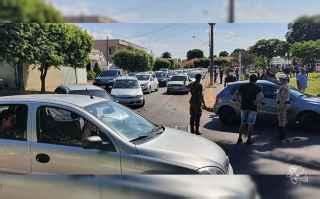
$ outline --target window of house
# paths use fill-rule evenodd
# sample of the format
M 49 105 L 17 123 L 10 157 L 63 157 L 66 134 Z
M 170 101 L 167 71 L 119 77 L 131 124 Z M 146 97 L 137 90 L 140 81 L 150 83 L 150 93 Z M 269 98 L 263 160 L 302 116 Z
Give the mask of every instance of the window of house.
M 26 105 L 0 105 L 0 139 L 26 140 L 27 138 L 27 127 L 28 109 Z

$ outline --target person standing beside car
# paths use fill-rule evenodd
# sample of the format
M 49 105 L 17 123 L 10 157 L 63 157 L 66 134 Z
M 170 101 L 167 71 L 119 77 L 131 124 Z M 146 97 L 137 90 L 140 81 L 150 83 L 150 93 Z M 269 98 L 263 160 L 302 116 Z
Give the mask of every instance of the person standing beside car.
M 241 124 L 239 130 L 239 137 L 237 143 L 238 144 L 244 143 L 243 142 L 242 136 L 245 135 L 247 136 L 247 140 L 246 144 L 251 145 L 252 141 L 251 137 L 254 130 L 254 127 L 256 120 L 258 109 L 264 97 L 262 91 L 262 90 L 256 83 L 258 79 L 256 75 L 252 74 L 250 77 L 249 83 L 244 84 L 240 86 L 239 90 L 235 93 L 235 100 L 236 100 L 240 101 L 241 119 Z
M 284 140 L 286 136 L 285 129 L 287 122 L 287 115 L 288 107 L 290 104 L 290 99 L 288 83 L 289 83 L 289 78 L 285 75 L 284 74 L 279 76 L 280 85 L 279 89 L 277 93 L 276 99 L 278 112 L 278 125 L 279 139 L 280 141 Z
M 200 82 L 201 82 L 201 74 L 196 74 L 195 78 L 196 80 L 187 86 L 189 88 L 191 93 L 190 106 L 190 129 L 192 134 L 195 134 L 200 135 L 199 128 L 200 124 L 200 120 L 202 113 L 202 104 L 205 108 L 206 107 L 203 95 L 203 88 Z
M 299 90 L 303 93 L 304 93 L 308 86 L 308 78 L 306 74 L 306 72 L 304 68 L 301 68 L 300 72 L 297 77 L 297 84 L 298 84 L 297 86 Z

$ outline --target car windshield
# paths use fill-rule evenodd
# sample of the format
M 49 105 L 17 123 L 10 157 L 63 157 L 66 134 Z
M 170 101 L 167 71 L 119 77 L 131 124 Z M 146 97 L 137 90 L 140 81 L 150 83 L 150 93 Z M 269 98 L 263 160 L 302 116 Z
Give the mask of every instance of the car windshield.
M 166 76 L 166 74 L 161 72 L 157 72 L 156 75 L 157 78 L 165 78 Z
M 124 137 L 130 141 L 144 136 L 150 136 L 153 134 L 154 130 L 157 126 L 130 110 L 118 104 L 111 101 L 105 101 L 107 102 L 102 102 L 85 107 L 86 112 L 87 111 L 103 123 L 121 136 Z
M 191 78 L 195 78 L 196 75 L 200 73 L 189 73 L 189 77 Z
M 111 99 L 111 98 L 107 93 L 106 91 L 102 90 L 74 90 L 70 91 L 70 94 L 83 95 L 87 95 L 99 97 L 104 98 Z
M 99 75 L 104 77 L 113 76 L 117 76 L 118 72 L 117 70 L 106 70 L 108 71 L 104 71 Z
M 137 79 L 140 81 L 145 81 L 149 80 L 150 76 L 151 75 L 136 75 Z
M 188 79 L 184 76 L 174 76 L 169 80 L 174 81 L 185 81 Z
M 137 80 L 116 80 L 116 82 L 114 84 L 113 88 L 120 89 L 128 89 L 139 88 L 139 85 Z

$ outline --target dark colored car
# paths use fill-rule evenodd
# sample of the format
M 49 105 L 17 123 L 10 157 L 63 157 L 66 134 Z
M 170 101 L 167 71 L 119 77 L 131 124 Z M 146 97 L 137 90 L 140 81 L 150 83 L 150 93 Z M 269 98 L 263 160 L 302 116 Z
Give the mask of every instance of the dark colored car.
M 159 71 L 157 72 L 156 73 L 156 78 L 157 78 L 159 83 L 159 87 L 166 87 L 167 85 L 167 81 L 168 83 L 169 77 L 168 72 L 164 71 Z
M 122 75 L 122 73 L 121 69 L 112 69 L 104 71 L 95 79 L 95 80 L 93 84 L 97 86 L 103 87 L 104 88 L 108 91 L 111 91 L 114 81 L 116 78 Z

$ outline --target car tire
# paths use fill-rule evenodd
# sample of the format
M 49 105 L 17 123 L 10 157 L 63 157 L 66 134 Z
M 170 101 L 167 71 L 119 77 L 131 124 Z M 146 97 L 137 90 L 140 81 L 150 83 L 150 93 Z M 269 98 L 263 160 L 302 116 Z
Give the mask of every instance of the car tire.
M 224 124 L 229 125 L 231 125 L 235 123 L 236 119 L 236 114 L 235 110 L 232 107 L 226 106 L 220 109 L 218 113 L 220 121 Z
M 312 111 L 308 112 L 302 113 L 298 120 L 300 125 L 298 126 L 302 127 L 302 129 L 310 131 L 315 131 L 313 130 L 319 129 L 319 125 L 315 125 L 313 124 L 318 124 L 320 121 L 320 115 L 314 112 L 310 112 Z

